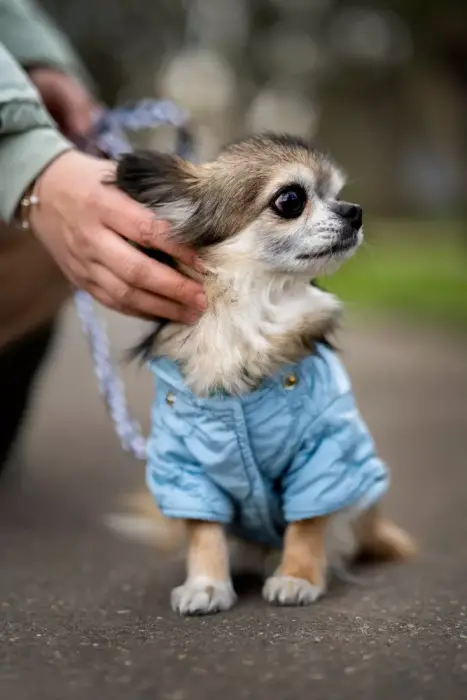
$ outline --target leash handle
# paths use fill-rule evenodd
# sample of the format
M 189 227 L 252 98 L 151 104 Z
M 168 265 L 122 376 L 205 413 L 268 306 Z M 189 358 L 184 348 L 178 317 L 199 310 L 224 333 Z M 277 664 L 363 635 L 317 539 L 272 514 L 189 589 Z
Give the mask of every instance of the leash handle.
M 133 149 L 127 137 L 125 132 L 136 132 L 145 129 L 153 129 L 162 125 L 174 126 L 176 133 L 176 152 L 184 159 L 193 159 L 194 143 L 192 134 L 188 126 L 189 121 L 187 113 L 170 101 L 146 99 L 140 101 L 133 105 L 119 107 L 109 110 L 98 111 L 95 116 L 93 129 L 90 135 L 86 137 L 80 137 L 76 142 L 77 147 L 84 152 L 93 153 L 99 152 L 110 159 L 117 159 L 125 153 L 131 152 Z
M 147 458 L 147 441 L 140 426 L 131 416 L 127 405 L 124 386 L 112 358 L 108 334 L 102 318 L 96 312 L 93 298 L 85 291 L 79 290 L 74 293 L 74 304 L 81 328 L 87 339 L 90 347 L 97 383 L 122 448 L 141 461 Z M 92 135 L 76 144 L 80 149 L 89 153 L 95 153 L 96 149 L 109 158 L 115 159 L 132 150 L 125 132 L 153 128 L 162 125 L 170 125 L 175 127 L 177 132 L 177 153 L 184 158 L 192 157 L 193 141 L 188 125 L 188 116 L 170 101 L 152 100 L 143 100 L 131 106 L 104 111 L 97 115 Z

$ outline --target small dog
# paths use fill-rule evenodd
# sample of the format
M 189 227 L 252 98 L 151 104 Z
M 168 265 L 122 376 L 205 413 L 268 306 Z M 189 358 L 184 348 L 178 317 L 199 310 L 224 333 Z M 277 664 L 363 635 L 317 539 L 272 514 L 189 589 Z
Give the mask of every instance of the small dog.
M 125 155 L 117 167 L 117 186 L 171 223 L 174 239 L 197 248 L 206 271 L 203 277 L 209 308 L 194 326 L 164 322 L 137 349 L 147 358 L 156 381 L 147 473 L 148 486 L 165 516 L 186 520 L 189 544 L 186 582 L 172 592 L 172 607 L 183 614 L 200 614 L 229 609 L 236 600 L 230 576 L 227 531 L 264 547 L 283 547 L 280 566 L 264 585 L 264 598 L 273 604 L 298 605 L 314 602 L 325 590 L 330 565 L 328 537 L 338 523 L 349 538 L 344 556 L 369 555 L 383 559 L 405 559 L 415 550 L 410 537 L 382 515 L 379 503 L 388 486 L 388 472 L 375 452 L 371 437 L 357 410 L 348 378 L 328 340 L 341 313 L 339 300 L 313 285 L 316 277 L 333 272 L 358 249 L 363 237 L 361 207 L 337 199 L 345 178 L 329 158 L 295 137 L 267 134 L 243 140 L 226 148 L 215 161 L 196 166 L 171 155 L 147 152 Z M 183 272 L 197 278 L 199 274 L 180 266 Z

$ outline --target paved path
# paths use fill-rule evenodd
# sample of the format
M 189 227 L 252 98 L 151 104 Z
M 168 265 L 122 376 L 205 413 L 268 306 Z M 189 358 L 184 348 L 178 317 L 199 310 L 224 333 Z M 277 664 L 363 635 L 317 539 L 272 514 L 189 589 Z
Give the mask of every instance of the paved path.
M 424 551 L 418 561 L 403 567 L 374 569 L 365 573 L 365 586 L 338 586 L 317 606 L 296 610 L 268 608 L 259 598 L 257 581 L 240 581 L 241 603 L 230 613 L 203 619 L 179 619 L 168 609 L 168 590 L 182 578 L 182 562 L 116 539 L 102 525 L 103 514 L 118 507 L 120 496 L 143 480 L 142 467 L 120 453 L 96 391 L 86 347 L 71 316 L 66 319 L 64 334 L 40 390 L 33 423 L 27 437 L 25 469 L 2 484 L 0 491 L 0 698 L 15 700 L 197 700 L 264 699 L 455 700 L 467 697 L 467 341 L 400 326 L 359 330 L 344 335 L 342 344 L 364 413 L 375 434 L 383 454 L 393 466 L 394 484 L 389 506 L 394 516 L 420 539 Z M 140 417 L 146 417 L 151 390 L 147 374 L 127 372 L 130 399 Z M 112 331 L 122 349 L 125 337 L 135 336 L 132 324 L 113 321 Z

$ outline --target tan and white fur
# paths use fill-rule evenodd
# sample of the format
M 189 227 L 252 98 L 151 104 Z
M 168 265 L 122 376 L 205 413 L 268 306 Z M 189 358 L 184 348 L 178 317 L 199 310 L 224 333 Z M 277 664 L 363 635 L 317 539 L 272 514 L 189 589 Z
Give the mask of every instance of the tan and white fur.
M 355 252 L 363 239 L 361 208 L 337 199 L 345 179 L 330 159 L 298 139 L 286 136 L 264 135 L 247 139 L 224 150 L 216 161 L 195 167 L 173 156 L 148 153 L 126 156 L 118 166 L 117 185 L 171 223 L 175 240 L 195 246 L 206 270 L 203 279 L 209 308 L 193 326 L 167 322 L 141 346 L 146 354 L 166 355 L 180 364 L 186 384 L 198 395 L 205 396 L 219 388 L 235 396 L 255 389 L 262 379 L 275 373 L 283 364 L 299 361 L 334 329 L 341 310 L 339 300 L 309 283 L 319 276 L 332 273 Z M 360 516 L 344 513 L 292 523 L 286 529 L 280 565 L 264 584 L 263 597 L 272 604 L 297 605 L 312 603 L 325 591 L 328 570 L 336 549 L 338 559 L 366 555 L 384 559 L 404 559 L 415 550 L 410 537 L 382 515 L 379 505 Z M 172 608 L 184 614 L 199 614 L 229 609 L 235 601 L 226 535 L 221 524 L 189 520 L 187 524 L 188 546 L 186 582 L 172 592 Z M 197 273 L 182 267 L 183 271 L 195 277 Z

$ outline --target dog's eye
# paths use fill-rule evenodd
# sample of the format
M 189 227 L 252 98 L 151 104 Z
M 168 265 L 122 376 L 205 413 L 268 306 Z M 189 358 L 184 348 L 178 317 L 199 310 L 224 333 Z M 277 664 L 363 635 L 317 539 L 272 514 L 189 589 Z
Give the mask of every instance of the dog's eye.
M 290 219 L 297 218 L 303 213 L 307 200 L 307 196 L 305 190 L 299 186 L 295 185 L 284 188 L 275 198 L 271 203 L 271 207 L 275 213 L 285 219 Z

